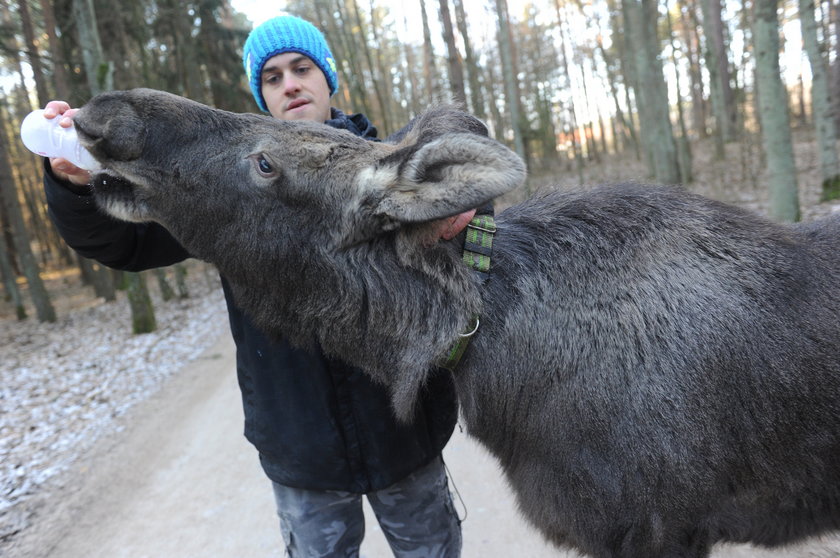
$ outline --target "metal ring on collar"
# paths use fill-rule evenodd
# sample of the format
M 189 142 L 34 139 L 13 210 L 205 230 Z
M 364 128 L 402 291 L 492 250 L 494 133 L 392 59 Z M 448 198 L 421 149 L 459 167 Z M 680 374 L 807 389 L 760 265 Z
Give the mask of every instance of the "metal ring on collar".
M 460 333 L 459 336 L 463 338 L 470 337 L 476 333 L 480 323 L 478 316 L 475 319 L 475 325 L 471 332 L 465 333 Z

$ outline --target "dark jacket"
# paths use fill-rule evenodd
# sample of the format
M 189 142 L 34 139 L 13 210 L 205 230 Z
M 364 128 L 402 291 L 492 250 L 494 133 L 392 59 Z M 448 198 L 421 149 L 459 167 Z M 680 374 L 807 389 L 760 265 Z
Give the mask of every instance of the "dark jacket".
M 237 372 L 243 400 L 246 438 L 258 449 L 262 465 L 269 479 L 281 484 L 313 490 L 338 490 L 363 493 L 389 486 L 438 456 L 451 435 L 457 418 L 457 406 L 451 376 L 443 371 L 434 373 L 412 424 L 399 424 L 392 414 L 387 390 L 359 370 L 321 354 L 270 341 L 234 303 L 227 282 L 222 278 L 232 332 L 237 348 Z M 67 184 L 57 181 L 46 164 L 45 183 L 49 212 L 65 241 L 79 253 L 114 268 L 135 271 L 170 265 L 191 256 L 161 225 L 120 222 L 98 211 L 90 195 L 73 193 Z M 377 131 L 363 115 L 347 116 L 336 110 L 327 124 L 375 141 Z

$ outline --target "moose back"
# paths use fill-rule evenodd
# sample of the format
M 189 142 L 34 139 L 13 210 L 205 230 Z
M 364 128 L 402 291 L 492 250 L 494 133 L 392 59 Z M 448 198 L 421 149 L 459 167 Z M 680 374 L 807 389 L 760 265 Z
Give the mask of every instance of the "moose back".
M 160 221 L 196 256 L 213 262 L 232 285 L 237 302 L 266 331 L 302 344 L 317 342 L 328 352 L 362 368 L 390 387 L 396 413 L 408 418 L 428 372 L 478 315 L 481 324 L 454 376 L 467 429 L 498 458 L 525 515 L 550 541 L 600 558 L 704 557 L 718 540 L 778 545 L 840 527 L 840 218 L 789 226 L 673 188 L 618 184 L 575 193 L 545 193 L 498 214 L 489 280 L 481 284 L 460 261 L 461 240 L 439 241 L 440 220 L 477 206 L 518 186 L 524 179 L 524 165 L 510 150 L 480 134 L 482 125 L 467 115 L 443 107 L 423 115 L 397 144 L 374 144 L 325 126 L 223 112 L 155 90 L 105 93 L 93 99 L 74 117 L 81 139 L 105 168 L 93 181 L 100 208 L 121 219 Z

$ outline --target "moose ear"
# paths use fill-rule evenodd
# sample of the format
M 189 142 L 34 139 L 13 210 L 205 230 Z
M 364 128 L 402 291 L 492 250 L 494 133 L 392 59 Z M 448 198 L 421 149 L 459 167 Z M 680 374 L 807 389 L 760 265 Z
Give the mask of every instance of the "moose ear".
M 393 152 L 364 174 L 363 180 L 376 189 L 379 200 L 374 212 L 389 221 L 408 223 L 424 222 L 448 217 L 478 207 L 488 201 L 515 188 L 524 182 L 526 174 L 525 165 L 517 155 L 499 142 L 471 133 L 447 134 L 422 145 L 411 145 Z

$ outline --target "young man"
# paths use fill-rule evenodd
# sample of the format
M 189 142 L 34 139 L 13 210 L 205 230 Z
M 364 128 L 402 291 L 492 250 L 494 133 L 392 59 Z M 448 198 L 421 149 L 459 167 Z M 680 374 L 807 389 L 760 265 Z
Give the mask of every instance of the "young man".
M 243 398 L 246 437 L 256 446 L 264 471 L 272 482 L 287 553 L 290 557 L 356 556 L 365 531 L 361 495 L 366 495 L 396 557 L 459 557 L 461 544 L 460 523 L 452 505 L 440 452 L 452 433 L 458 415 L 451 376 L 442 371 L 434 374 L 411 425 L 398 423 L 391 412 L 387 391 L 360 371 L 317 352 L 307 352 L 267 338 L 236 305 L 222 277 L 233 337 L 237 347 L 237 370 Z M 338 84 L 335 62 L 323 36 L 312 24 L 296 17 L 284 16 L 272 19 L 253 30 L 245 43 L 243 60 L 251 89 L 259 108 L 279 119 L 319 121 L 375 142 L 377 131 L 363 114 L 349 116 L 329 106 Z M 191 255 L 160 225 L 117 222 L 100 213 L 90 199 L 90 175 L 63 159 L 51 159 L 46 166 L 45 185 L 50 214 L 67 243 L 83 255 L 115 268 L 135 271 L 174 264 Z M 61 125 L 70 127 L 75 110 L 59 100 L 47 104 L 45 117 L 62 116 Z

